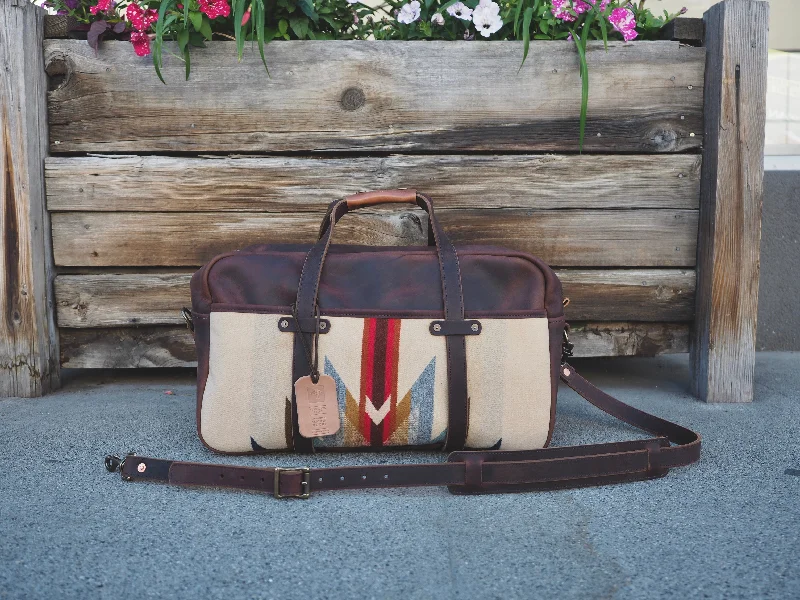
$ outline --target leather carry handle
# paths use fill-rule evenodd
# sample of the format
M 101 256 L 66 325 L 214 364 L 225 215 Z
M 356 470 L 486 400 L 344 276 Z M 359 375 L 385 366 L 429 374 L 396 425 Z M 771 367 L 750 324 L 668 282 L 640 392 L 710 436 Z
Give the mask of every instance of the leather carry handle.
M 456 250 L 436 219 L 430 198 L 414 190 L 390 190 L 360 193 L 331 203 L 320 228 L 321 237 L 308 252 L 301 272 L 296 303 L 296 311 L 299 318 L 314 318 L 318 313 L 317 306 L 319 286 L 336 223 L 349 211 L 382 203 L 415 203 L 428 213 L 430 230 L 436 248 L 442 285 L 444 317 L 446 321 L 464 321 L 464 307 L 460 268 Z M 449 451 L 462 449 L 466 443 L 468 415 L 466 344 L 464 335 L 447 335 L 446 347 L 448 382 L 448 424 L 445 448 Z M 295 382 L 302 376 L 311 375 L 312 367 L 303 358 L 300 342 L 305 333 L 296 333 L 293 378 Z M 292 402 L 293 450 L 310 453 L 314 451 L 311 440 L 301 437 L 297 426 L 296 399 L 293 391 Z M 304 341 L 303 346 L 312 346 Z
M 131 455 L 122 460 L 113 456 L 106 456 L 106 468 L 110 471 L 119 470 L 126 481 L 148 481 L 184 485 L 254 490 L 273 494 L 277 498 L 307 498 L 315 491 L 419 486 L 446 486 L 454 494 L 497 493 L 589 486 L 648 479 L 665 475 L 669 468 L 691 464 L 700 458 L 701 436 L 693 431 L 630 406 L 601 391 L 575 372 L 572 366 L 565 363 L 560 368 L 560 379 L 596 407 L 625 422 L 657 436 L 649 439 L 581 446 L 557 447 L 528 451 L 463 451 L 451 453 L 445 463 L 359 466 L 324 468 L 259 468 L 168 460 Z
M 379 190 L 359 193 L 348 196 L 344 199 L 347 205 L 350 210 L 363 207 L 386 203 L 409 203 L 416 204 L 417 200 L 417 192 L 413 189 L 397 189 L 393 190 Z

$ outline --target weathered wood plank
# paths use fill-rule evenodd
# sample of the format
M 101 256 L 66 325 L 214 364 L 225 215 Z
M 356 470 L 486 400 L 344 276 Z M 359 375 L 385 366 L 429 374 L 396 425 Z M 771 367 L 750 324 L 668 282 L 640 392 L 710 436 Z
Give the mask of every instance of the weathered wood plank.
M 174 326 L 105 328 L 93 329 L 61 329 L 61 365 L 66 368 L 129 368 L 152 367 L 196 367 L 196 358 L 194 342 L 186 327 Z M 579 323 L 573 326 L 571 338 L 575 344 L 576 357 L 599 356 L 650 356 L 667 353 L 687 352 L 689 327 L 685 324 L 639 323 Z
M 0 113 L 0 274 L 0 397 L 15 396 L 29 397 L 40 396 L 59 385 L 58 339 L 52 312 L 51 268 L 52 262 L 49 241 L 49 223 L 45 205 L 43 161 L 47 151 L 47 139 L 45 98 L 46 84 L 41 50 L 44 11 L 27 0 L 0 0 Z
M 628 266 L 691 267 L 695 261 L 697 210 L 587 210 L 577 211 L 463 210 L 437 210 L 437 215 L 451 239 L 458 244 L 474 243 L 504 246 L 534 254 L 554 266 L 592 266 L 613 267 Z M 64 212 L 52 214 L 53 241 L 56 264 L 66 266 L 200 266 L 217 254 L 257 243 L 315 241 L 321 216 L 311 213 L 282 214 L 254 213 L 93 213 Z M 426 244 L 426 217 L 421 211 L 397 212 L 377 211 L 350 214 L 337 225 L 336 241 L 341 242 L 377 245 Z
M 599 323 L 574 323 L 570 332 L 570 339 L 575 345 L 575 357 L 610 356 L 653 356 L 662 354 L 688 352 L 689 324 L 629 323 L 614 323 L 603 322 Z
M 691 270 L 660 269 L 640 270 L 627 269 L 623 270 L 556 270 L 562 283 L 564 295 L 571 300 L 565 311 L 568 321 L 656 321 L 669 322 L 692 321 L 694 313 L 695 272 Z
M 677 18 L 670 22 L 662 29 L 661 34 L 662 39 L 676 40 L 684 43 L 696 45 L 702 45 L 704 40 L 704 32 L 705 26 L 702 18 Z
M 184 324 L 179 309 L 191 305 L 189 285 L 192 273 L 186 272 L 163 273 L 59 275 L 55 281 L 58 326 L 73 328 Z M 694 307 L 694 271 L 657 269 L 653 270 L 562 270 L 557 272 L 562 281 L 565 295 L 571 300 L 566 310 L 567 318 L 574 320 L 687 321 L 692 319 Z
M 46 40 L 46 63 L 64 63 L 65 79 L 48 95 L 52 152 L 171 152 L 400 151 L 577 151 L 581 93 L 578 57 L 572 42 L 533 42 L 521 72 L 522 42 L 295 41 L 270 43 L 266 50 L 271 76 L 264 71 L 257 50 L 247 45 L 242 64 L 236 64 L 235 42 L 213 42 L 193 54 L 191 80 L 184 82 L 184 63 L 164 52 L 166 87 L 155 77 L 151 60 L 134 56 L 127 42 L 104 42 L 97 54 L 83 40 Z M 585 147 L 586 151 L 673 152 L 701 147 L 704 49 L 684 46 L 674 40 L 630 43 L 591 43 L 588 51 L 591 85 Z
M 418 188 L 433 197 L 436 208 L 672 208 L 697 209 L 699 201 L 700 155 L 593 155 L 486 156 L 480 155 L 402 156 L 346 158 L 244 157 L 198 158 L 154 156 L 48 158 L 45 169 L 49 211 L 222 211 L 323 212 L 331 200 L 366 189 Z
M 705 14 L 707 47 L 706 140 L 702 178 L 698 264 L 697 317 L 692 346 L 692 361 L 695 391 L 701 398 L 711 402 L 752 402 L 757 316 L 766 101 L 769 3 L 752 0 L 727 0 L 714 6 Z

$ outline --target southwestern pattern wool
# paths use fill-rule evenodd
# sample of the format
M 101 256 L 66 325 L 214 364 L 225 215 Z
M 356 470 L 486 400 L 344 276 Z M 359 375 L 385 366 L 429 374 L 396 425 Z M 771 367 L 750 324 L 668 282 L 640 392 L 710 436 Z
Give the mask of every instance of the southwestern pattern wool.
M 315 447 L 421 446 L 445 441 L 447 425 L 446 338 L 429 334 L 430 319 L 404 319 L 325 316 L 331 323 L 329 332 L 319 337 L 320 369 L 335 380 L 342 428 L 334 435 L 315 439 Z M 210 369 L 201 407 L 200 430 L 206 444 L 219 451 L 242 452 L 290 448 L 287 403 L 291 397 L 293 334 L 276 334 L 281 315 L 212 311 L 210 319 Z M 551 402 L 547 318 L 526 318 L 522 319 L 481 319 L 482 333 L 467 339 L 467 381 L 470 406 L 467 447 L 515 449 L 544 447 L 549 429 Z

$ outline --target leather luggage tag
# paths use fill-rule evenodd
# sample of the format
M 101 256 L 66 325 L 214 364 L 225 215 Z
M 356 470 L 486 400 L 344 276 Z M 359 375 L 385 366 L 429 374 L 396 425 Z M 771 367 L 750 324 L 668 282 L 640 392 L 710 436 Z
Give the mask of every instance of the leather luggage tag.
M 303 436 L 309 438 L 336 434 L 340 428 L 340 421 L 336 385 L 332 377 L 325 375 L 320 375 L 318 383 L 314 384 L 310 376 L 303 376 L 294 383 L 297 408 L 299 433 Z

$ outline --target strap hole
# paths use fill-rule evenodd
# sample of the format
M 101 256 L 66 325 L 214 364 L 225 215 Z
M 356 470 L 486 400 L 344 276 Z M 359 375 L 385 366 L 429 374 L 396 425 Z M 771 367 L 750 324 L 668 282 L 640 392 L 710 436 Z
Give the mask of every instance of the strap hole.
M 240 480 L 242 480 L 242 482 L 245 478 L 244 476 L 240 476 Z
M 219 479 L 223 479 L 224 478 L 224 474 L 222 473 L 221 472 L 219 476 L 221 478 Z
M 262 476 L 261 481 L 263 483 L 265 481 L 263 477 Z

